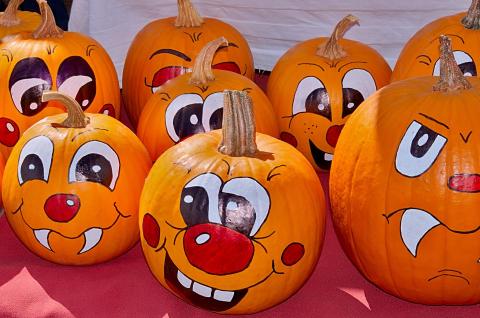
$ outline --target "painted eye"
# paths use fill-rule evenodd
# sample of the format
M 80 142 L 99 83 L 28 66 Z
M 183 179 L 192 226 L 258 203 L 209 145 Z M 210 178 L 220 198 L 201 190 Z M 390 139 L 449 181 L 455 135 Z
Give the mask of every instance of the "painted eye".
M 211 67 L 214 69 L 224 70 L 234 72 L 240 74 L 241 74 L 241 71 L 239 67 L 236 63 L 232 62 L 224 62 L 216 64 L 215 64 Z
M 53 154 L 54 146 L 51 140 L 45 136 L 39 136 L 32 139 L 25 144 L 20 154 L 18 168 L 18 178 L 20 185 L 31 180 L 41 180 L 48 181 Z
M 80 147 L 75 154 L 70 165 L 69 172 L 69 182 L 90 182 L 99 183 L 113 190 L 119 176 L 120 164 L 118 156 L 110 146 L 100 141 L 90 141 Z
M 456 61 L 458 65 L 462 71 L 465 77 L 466 76 L 477 76 L 477 74 L 476 65 L 471 56 L 467 53 L 463 51 L 454 51 L 453 53 Z M 435 76 L 439 76 L 440 74 L 440 58 L 435 64 L 433 74 Z
M 179 66 L 170 66 L 161 69 L 157 71 L 154 75 L 152 82 L 151 87 L 152 94 L 156 93 L 160 87 L 161 86 L 169 80 L 186 73 L 191 69 L 185 67 Z
M 205 131 L 208 131 L 222 128 L 223 116 L 223 105 L 224 93 L 215 93 L 208 96 L 205 101 L 203 107 L 203 114 L 202 123 Z
M 184 95 L 177 96 L 168 106 L 166 110 L 165 121 L 165 125 L 170 138 L 176 143 L 190 136 L 198 133 L 205 132 L 202 122 L 203 110 L 203 100 L 201 96 L 196 94 L 182 94 Z
M 312 113 L 320 115 L 330 120 L 331 120 L 331 109 L 329 97 L 326 89 L 321 81 L 314 77 L 305 77 L 298 85 L 295 94 L 292 114 L 295 115 L 299 113 Z
M 343 91 L 343 99 L 342 118 L 346 117 L 354 112 L 363 101 L 377 90 L 375 82 L 371 74 L 365 70 L 359 69 L 354 69 L 347 72 L 344 77 L 342 81 Z
M 57 83 L 58 91 L 66 94 L 75 99 L 85 111 L 91 104 L 96 96 L 96 82 L 94 72 L 86 61 L 82 58 L 78 56 L 72 56 L 63 61 L 59 68 L 57 79 Z
M 443 148 L 447 141 L 445 137 L 416 121 L 413 121 L 408 128 L 402 139 L 398 149 L 395 162 L 397 170 L 402 174 L 408 177 L 417 177 L 426 172 L 431 167 Z

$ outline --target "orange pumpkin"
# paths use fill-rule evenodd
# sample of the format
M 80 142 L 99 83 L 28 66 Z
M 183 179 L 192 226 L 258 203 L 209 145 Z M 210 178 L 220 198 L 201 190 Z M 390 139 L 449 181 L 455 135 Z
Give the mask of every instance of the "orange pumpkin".
M 130 119 L 136 127 L 143 108 L 150 97 L 167 81 L 182 74 L 189 72 L 198 53 L 207 43 L 221 36 L 225 37 L 228 41 L 228 46 L 221 47 L 215 56 L 213 68 L 232 71 L 253 79 L 254 73 L 253 57 L 247 42 L 241 34 L 232 26 L 214 18 L 202 18 L 197 12 L 189 0 L 178 0 L 178 17 L 172 17 L 156 20 L 145 26 L 136 36 L 131 45 L 125 62 L 123 76 L 123 91 L 127 111 Z
M 139 237 L 138 220 L 138 209 L 140 193 L 151 164 L 148 153 L 136 136 L 126 127 L 114 118 L 101 114 L 84 114 L 76 101 L 67 95 L 56 93 L 44 93 L 43 101 L 58 99 L 68 108 L 68 116 L 62 114 L 45 118 L 26 130 L 9 157 L 4 174 L 2 192 L 7 219 L 12 229 L 23 244 L 34 253 L 43 258 L 56 263 L 74 265 L 87 265 L 106 261 L 124 253 L 136 243 Z
M 404 47 L 396 63 L 392 76 L 392 82 L 414 77 L 434 75 L 438 76 L 440 72 L 440 62 L 437 41 L 438 37 L 443 34 L 447 35 L 452 39 L 452 43 L 455 58 L 464 75 L 469 76 L 477 76 L 477 65 L 480 61 L 480 0 L 473 0 L 471 5 L 467 13 L 463 12 L 455 15 L 440 18 L 426 25 L 411 38 Z
M 164 287 L 189 303 L 211 311 L 232 314 L 254 313 L 278 304 L 296 292 L 310 276 L 318 259 L 324 236 L 325 220 L 325 203 L 322 189 L 314 170 L 300 153 L 287 144 L 267 135 L 255 133 L 251 101 L 246 93 L 228 91 L 224 107 L 224 122 L 223 131 L 216 131 L 196 135 L 166 151 L 155 163 L 148 177 L 141 197 L 140 210 L 141 238 L 143 251 L 151 271 Z
M 28 32 L 34 31 L 37 28 L 41 21 L 41 17 L 36 13 L 25 11 L 18 11 L 18 8 L 24 0 L 10 0 L 5 11 L 2 13 L 0 13 L 0 39 L 8 35 L 14 34 L 25 31 Z
M 480 193 L 480 168 L 477 120 L 480 116 L 480 80 L 476 78 L 466 80 L 457 65 L 448 38 L 442 37 L 441 78 L 431 77 L 416 78 L 394 83 L 372 95 L 347 123 L 338 143 L 331 172 L 330 193 L 334 225 L 345 252 L 357 268 L 366 278 L 385 291 L 407 300 L 424 304 L 451 305 L 475 304 L 480 302 L 480 229 Z
M 47 89 L 54 89 L 67 94 L 78 101 L 84 111 L 95 113 L 103 113 L 119 117 L 120 95 L 117 77 L 113 64 L 108 55 L 98 42 L 82 34 L 71 32 L 64 32 L 56 26 L 53 15 L 45 0 L 39 0 L 43 21 L 41 26 L 33 33 L 21 33 L 1 43 L 0 72 L 3 76 L 0 85 L 0 151 L 7 157 L 23 132 L 34 123 L 46 116 L 63 112 L 64 111 L 41 102 L 41 93 Z
M 140 118 L 137 133 L 149 151 L 152 159 L 156 159 L 167 149 L 184 139 L 194 134 L 222 128 L 223 102 L 223 91 L 226 89 L 245 90 L 253 99 L 255 115 L 257 122 L 258 131 L 278 138 L 278 129 L 273 109 L 268 99 L 261 89 L 253 82 L 247 78 L 235 73 L 222 70 L 212 70 L 212 61 L 219 47 L 228 44 L 225 38 L 219 38 L 207 44 L 198 55 L 192 72 L 178 77 L 161 86 L 156 94 L 152 95 L 145 107 Z
M 292 48 L 279 59 L 272 72 L 268 84 L 267 94 L 274 106 L 280 126 L 281 139 L 291 144 L 303 153 L 317 170 L 329 170 L 333 157 L 334 149 L 341 131 L 349 117 L 368 96 L 388 83 L 391 75 L 391 69 L 383 58 L 378 52 L 364 44 L 355 41 L 343 39 L 344 34 L 354 25 L 358 23 L 358 19 L 350 14 L 338 23 L 330 38 L 323 37 L 309 40 L 301 43 Z

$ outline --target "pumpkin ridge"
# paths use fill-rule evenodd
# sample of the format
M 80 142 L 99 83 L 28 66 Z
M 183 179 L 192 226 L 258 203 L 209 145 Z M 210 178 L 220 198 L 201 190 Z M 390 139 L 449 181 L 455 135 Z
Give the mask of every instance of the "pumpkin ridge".
M 0 26 L 3 27 L 10 27 L 19 25 L 21 22 L 17 15 L 18 7 L 22 4 L 24 0 L 11 0 L 8 4 L 8 6 L 0 17 Z
M 51 91 L 44 91 L 42 95 L 42 102 L 47 102 L 52 100 L 56 100 L 61 102 L 66 108 L 68 113 L 67 118 L 61 123 L 54 126 L 64 128 L 85 128 L 89 122 L 88 116 L 86 117 L 77 101 L 69 96 L 65 94 L 59 92 Z
M 178 15 L 175 21 L 175 27 L 179 28 L 196 27 L 200 27 L 204 22 L 203 18 L 198 12 L 191 2 L 190 0 L 177 0 L 178 10 Z
M 473 0 L 471 5 L 468 11 L 466 16 L 462 18 L 462 23 L 465 28 L 475 30 L 479 30 L 480 28 L 480 0 Z
M 343 18 L 335 27 L 329 39 L 318 47 L 317 54 L 318 55 L 332 61 L 338 60 L 347 56 L 347 54 L 338 42 L 341 38 L 342 39 L 348 30 L 355 25 L 359 25 L 359 20 L 357 17 L 350 14 Z
M 220 46 L 224 45 L 228 45 L 228 41 L 223 36 L 217 39 L 212 41 L 205 45 L 197 56 L 194 63 L 192 74 L 189 80 L 189 84 L 194 85 L 208 85 L 208 82 L 215 80 L 215 77 L 212 70 L 212 63 L 216 52 Z
M 38 28 L 32 33 L 33 38 L 37 39 L 46 38 L 59 38 L 63 37 L 63 30 L 59 28 L 56 24 L 55 18 L 46 0 L 36 0 L 40 8 L 41 18 L 42 16 L 42 22 Z

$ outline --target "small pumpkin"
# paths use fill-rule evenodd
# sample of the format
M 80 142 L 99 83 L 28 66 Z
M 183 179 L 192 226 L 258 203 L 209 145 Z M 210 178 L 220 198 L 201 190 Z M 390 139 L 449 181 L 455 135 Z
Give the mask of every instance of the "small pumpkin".
M 223 115 L 223 93 L 224 89 L 245 90 L 252 97 L 257 123 L 258 131 L 278 138 L 278 129 L 272 105 L 262 90 L 251 80 L 238 74 L 222 70 L 212 70 L 212 61 L 219 47 L 228 45 L 226 39 L 222 37 L 208 43 L 198 55 L 192 73 L 182 75 L 161 86 L 156 94 L 152 95 L 146 105 L 140 118 L 137 133 L 149 151 L 152 159 L 158 158 L 165 150 L 186 138 L 194 134 L 221 128 Z
M 141 242 L 145 257 L 152 272 L 163 286 L 188 303 L 212 311 L 231 314 L 244 314 L 258 312 L 282 302 L 298 290 L 312 273 L 318 258 L 323 241 L 325 226 L 325 201 L 321 185 L 313 169 L 305 158 L 291 146 L 272 137 L 255 132 L 251 100 L 245 92 L 227 91 L 224 108 L 224 124 L 222 130 L 195 135 L 169 149 L 157 160 L 148 176 L 142 193 L 140 207 Z
M 344 34 L 354 25 L 358 23 L 358 19 L 352 15 L 348 15 L 337 24 L 330 38 L 320 37 L 300 43 L 286 52 L 279 60 L 272 71 L 268 84 L 267 94 L 274 106 L 280 126 L 280 137 L 301 151 L 318 171 L 325 171 L 330 169 L 334 151 L 340 133 L 349 117 L 367 97 L 378 89 L 389 83 L 391 70 L 387 63 L 379 53 L 365 44 L 351 40 L 343 39 Z
M 225 37 L 229 44 L 220 48 L 215 56 L 213 68 L 232 71 L 253 79 L 254 73 L 253 57 L 248 44 L 244 37 L 232 26 L 217 19 L 201 17 L 189 0 L 178 0 L 178 16 L 155 20 L 144 27 L 135 37 L 128 51 L 123 72 L 123 91 L 126 109 L 129 117 L 136 128 L 141 112 L 149 98 L 164 84 L 175 77 L 190 71 L 199 52 L 207 43 L 221 36 Z
M 18 7 L 22 4 L 24 0 L 10 0 L 5 11 L 2 13 L 0 13 L 0 39 L 8 35 L 14 34 L 25 31 L 28 32 L 34 31 L 37 28 L 41 21 L 41 17 L 36 13 L 25 11 L 18 11 Z
M 450 39 L 442 37 L 440 77 L 420 77 L 394 83 L 372 95 L 347 123 L 338 143 L 331 172 L 330 187 L 333 221 L 339 239 L 345 252 L 356 267 L 367 279 L 388 293 L 413 302 L 434 305 L 464 305 L 480 303 L 480 229 L 480 193 L 480 168 L 477 120 L 480 116 L 480 80 L 474 77 L 466 79 L 454 59 Z
M 43 21 L 41 25 L 32 33 L 28 32 L 21 33 L 0 43 L 0 70 L 3 80 L 0 84 L 0 152 L 7 157 L 23 132 L 31 125 L 44 117 L 64 111 L 41 102 L 41 95 L 44 90 L 54 89 L 67 94 L 76 99 L 84 111 L 95 113 L 104 113 L 115 117 L 119 117 L 120 97 L 118 80 L 112 61 L 100 44 L 91 38 L 81 34 L 72 32 L 64 32 L 56 26 L 53 14 L 45 0 L 38 0 Z
M 56 263 L 72 265 L 87 265 L 106 261 L 127 252 L 139 239 L 138 218 L 138 209 L 140 193 L 151 164 L 148 153 L 136 136 L 126 127 L 114 118 L 101 114 L 84 114 L 79 104 L 72 98 L 65 94 L 50 92 L 43 92 L 43 102 L 58 103 L 57 107 L 66 107 L 69 115 L 61 114 L 45 118 L 26 130 L 9 157 L 4 174 L 2 192 L 7 219 L 15 234 L 28 249 L 42 258 Z
M 443 34 L 448 35 L 451 39 L 455 58 L 460 68 L 465 76 L 477 76 L 477 65 L 480 65 L 480 0 L 473 0 L 468 12 L 464 12 L 449 16 L 440 18 L 426 25 L 415 34 L 404 46 L 395 66 L 392 76 L 392 82 L 414 77 L 426 76 L 433 75 L 438 76 L 440 73 L 440 57 L 437 42 L 438 37 Z

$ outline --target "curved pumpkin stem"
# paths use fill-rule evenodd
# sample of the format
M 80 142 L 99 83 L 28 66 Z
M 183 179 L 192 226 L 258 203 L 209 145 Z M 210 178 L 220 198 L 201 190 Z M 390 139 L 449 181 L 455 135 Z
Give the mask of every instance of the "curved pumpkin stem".
M 47 102 L 52 100 L 56 100 L 61 102 L 66 108 L 68 114 L 66 119 L 61 123 L 57 125 L 57 127 L 68 128 L 85 128 L 89 122 L 89 120 L 83 112 L 81 107 L 76 100 L 65 94 L 59 92 L 53 91 L 44 91 L 42 95 L 42 102 Z
M 223 45 L 225 46 L 228 45 L 228 41 L 223 37 L 221 37 L 208 43 L 204 46 L 197 56 L 194 64 L 192 74 L 190 78 L 189 83 L 193 85 L 207 85 L 209 81 L 216 80 L 212 70 L 212 64 L 214 56 L 219 47 Z
M 175 22 L 175 27 L 179 28 L 194 27 L 200 27 L 204 22 L 203 18 L 200 15 L 193 5 L 190 0 L 177 0 L 178 8 L 178 15 Z
M 3 27 L 10 27 L 14 26 L 19 25 L 21 21 L 18 17 L 17 15 L 18 7 L 22 4 L 24 0 L 10 0 L 7 7 L 3 13 L 0 17 L 0 26 Z
M 330 38 L 325 43 L 321 44 L 318 48 L 317 55 L 328 59 L 332 61 L 337 60 L 343 58 L 347 55 L 343 48 L 339 45 L 338 41 L 343 38 L 346 33 L 349 29 L 355 25 L 359 25 L 359 19 L 352 15 L 347 15 L 337 24 Z
M 433 88 L 434 91 L 449 92 L 459 90 L 464 90 L 472 88 L 471 84 L 469 82 L 465 77 L 457 64 L 452 51 L 451 40 L 448 36 L 440 35 L 440 80 Z
M 226 155 L 235 157 L 248 156 L 253 156 L 257 151 L 257 146 L 255 141 L 256 135 L 256 131 L 252 101 L 249 95 L 243 91 L 232 91 L 226 90 L 224 93 L 224 98 L 222 139 L 218 149 L 220 152 Z
M 33 38 L 37 39 L 44 38 L 59 38 L 63 36 L 63 30 L 57 26 L 54 16 L 46 0 L 36 0 L 40 8 L 41 18 L 42 16 L 42 21 L 40 25 L 33 33 Z
M 462 23 L 466 29 L 473 29 L 477 30 L 480 29 L 480 0 L 473 0 L 471 5 L 468 11 L 466 16 L 462 19 Z

